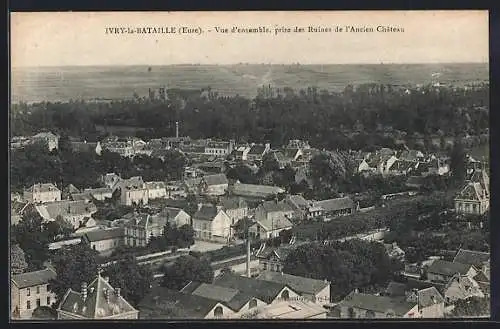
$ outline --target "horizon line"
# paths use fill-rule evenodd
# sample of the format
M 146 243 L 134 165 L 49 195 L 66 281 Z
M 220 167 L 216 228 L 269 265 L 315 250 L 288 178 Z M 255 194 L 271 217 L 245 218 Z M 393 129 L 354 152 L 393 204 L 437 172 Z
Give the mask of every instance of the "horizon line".
M 294 66 L 331 65 L 430 65 L 473 64 L 484 64 L 489 65 L 489 61 L 478 61 L 456 62 L 445 62 L 447 61 L 439 62 L 440 61 L 432 62 L 384 62 L 382 61 L 378 63 L 374 62 L 364 63 L 303 63 L 297 62 L 293 63 L 252 63 L 246 62 L 224 63 L 181 63 L 159 64 L 80 64 L 58 65 L 41 65 L 19 66 L 11 66 L 10 69 L 39 68 L 54 68 L 77 67 L 129 67 L 133 66 L 138 67 L 151 67 L 174 66 L 223 66 L 246 65 L 261 65 Z

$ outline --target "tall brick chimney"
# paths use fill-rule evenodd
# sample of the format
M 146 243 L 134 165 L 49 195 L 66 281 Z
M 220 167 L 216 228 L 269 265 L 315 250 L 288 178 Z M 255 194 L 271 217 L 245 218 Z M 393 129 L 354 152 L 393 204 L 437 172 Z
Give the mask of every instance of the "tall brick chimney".
M 86 300 L 87 296 L 87 283 L 85 282 L 84 281 L 81 285 L 81 294 L 84 301 Z

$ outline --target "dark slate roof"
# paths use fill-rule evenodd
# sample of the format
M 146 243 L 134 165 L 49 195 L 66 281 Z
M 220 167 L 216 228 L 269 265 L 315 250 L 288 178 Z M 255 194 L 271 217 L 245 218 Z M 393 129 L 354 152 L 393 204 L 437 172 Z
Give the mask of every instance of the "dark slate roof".
M 350 293 L 341 303 L 341 304 L 348 307 L 352 307 L 359 308 L 365 310 L 369 310 L 382 313 L 394 312 L 395 316 L 403 316 L 414 307 L 416 306 L 416 303 L 412 303 L 408 302 L 403 298 L 399 298 L 384 296 L 378 296 L 369 294 L 359 293 Z
M 102 229 L 90 231 L 86 233 L 85 234 L 85 235 L 88 240 L 92 242 L 106 240 L 111 239 L 122 238 L 124 235 L 124 229 L 122 228 L 114 228 L 110 229 Z
M 169 219 L 173 219 L 177 216 L 178 216 L 181 211 L 183 211 L 182 209 L 173 207 L 166 207 L 161 211 L 161 215 L 164 216 Z
M 326 200 L 318 201 L 313 204 L 313 206 L 318 207 L 320 207 L 326 212 L 351 208 L 354 208 L 354 201 L 349 197 L 344 197 L 342 198 L 338 198 Z
M 46 269 L 14 275 L 10 278 L 16 285 L 19 289 L 31 287 L 49 283 L 50 280 L 56 278 L 56 274 L 54 270 L 50 268 L 46 268 Z
M 464 264 L 456 262 L 451 262 L 443 260 L 435 260 L 426 272 L 430 273 L 434 273 L 448 276 L 452 276 L 458 274 L 465 275 L 473 265 L 468 264 Z
M 214 279 L 214 285 L 236 289 L 240 291 L 252 294 L 257 298 L 267 303 L 271 302 L 272 300 L 276 298 L 281 291 L 287 285 L 278 283 L 250 278 L 231 273 L 224 273 Z
M 90 189 L 86 189 L 83 191 L 92 195 L 97 194 L 103 194 L 112 193 L 112 189 L 110 188 L 105 187 L 101 188 L 96 188 Z
M 223 197 L 225 198 L 221 198 L 220 203 L 222 207 L 226 210 L 238 209 L 243 208 L 247 208 L 248 206 L 245 200 L 241 198 L 237 197 Z
M 278 202 L 274 201 L 266 201 L 261 204 L 261 206 L 265 211 L 266 213 L 277 212 L 293 212 L 294 210 L 292 206 L 287 203 L 282 201 Z
M 236 289 L 225 287 L 215 285 L 211 284 L 202 283 L 191 293 L 193 294 L 202 297 L 219 300 L 226 303 L 230 301 L 240 292 Z
M 252 146 L 248 153 L 250 155 L 262 155 L 266 149 L 265 146 L 259 145 L 256 145 Z
M 105 318 L 131 312 L 136 311 L 110 284 L 99 275 L 87 286 L 87 297 L 84 299 L 81 293 L 69 289 L 63 298 L 59 306 L 59 309 L 88 319 L 94 319 Z
M 36 207 L 41 216 L 45 219 L 55 219 L 59 216 L 63 216 L 61 217 L 76 215 L 85 216 L 85 215 L 89 216 L 97 211 L 96 205 L 91 201 L 87 199 L 81 200 L 74 200 L 76 201 L 68 200 L 58 201 L 49 203 L 45 203 L 41 205 L 37 205 Z
M 202 205 L 202 206 L 193 216 L 193 218 L 199 220 L 212 221 L 218 213 L 217 207 L 212 205 Z
M 86 192 L 82 192 L 84 193 L 77 193 L 71 194 L 71 199 L 74 201 L 79 201 L 92 200 L 90 193 Z
M 187 293 L 172 290 L 162 287 L 158 287 L 145 296 L 139 305 L 140 314 L 141 318 L 148 319 L 166 319 L 170 318 L 185 319 L 203 319 L 219 302 L 215 300 Z
M 482 252 L 462 249 L 460 249 L 452 262 L 456 262 L 464 264 L 471 264 L 477 266 L 481 266 L 485 262 L 489 262 L 490 260 L 490 254 L 486 252 Z
M 228 184 L 228 180 L 225 174 L 216 174 L 214 175 L 209 175 L 205 176 L 202 178 L 206 184 L 210 186 L 215 185 L 219 185 Z
M 414 289 L 420 290 L 429 288 L 434 286 L 434 284 L 427 281 L 419 280 L 411 280 L 409 279 L 405 282 L 400 282 L 390 281 L 386 289 L 385 293 L 390 296 L 405 296 L 405 293 L 410 291 Z
M 270 271 L 263 271 L 256 279 L 274 282 L 287 285 L 297 292 L 301 294 L 314 294 L 318 293 L 327 287 L 329 283 L 322 280 L 308 278 Z
M 303 196 L 299 195 L 291 195 L 286 199 L 296 207 L 300 209 L 304 209 L 308 207 L 309 205 L 309 203 Z
M 293 223 L 288 219 L 284 217 L 275 218 L 271 218 L 267 217 L 266 218 L 258 220 L 257 219 L 258 224 L 266 230 L 269 231 L 280 229 L 284 229 L 291 228 L 293 227 Z
M 80 190 L 73 185 L 74 184 L 69 184 L 64 190 L 65 193 L 71 194 L 80 193 Z

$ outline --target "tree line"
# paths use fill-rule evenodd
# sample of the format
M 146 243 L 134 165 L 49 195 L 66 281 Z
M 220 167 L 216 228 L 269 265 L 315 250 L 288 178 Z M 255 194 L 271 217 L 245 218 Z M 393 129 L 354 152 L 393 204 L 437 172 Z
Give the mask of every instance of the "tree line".
M 44 128 L 83 137 L 90 141 L 98 138 L 100 132 L 96 129 L 96 125 L 116 126 L 148 127 L 139 133 L 145 138 L 154 138 L 175 135 L 175 121 L 181 122 L 181 134 L 195 138 L 211 137 L 228 139 L 235 138 L 239 141 L 269 142 L 273 145 L 280 146 L 290 139 L 308 139 L 313 147 L 332 149 L 356 149 L 395 145 L 395 141 L 402 138 L 411 141 L 428 136 L 462 136 L 466 134 L 477 136 L 487 131 L 489 124 L 489 87 L 486 83 L 469 89 L 447 87 L 433 88 L 433 86 L 401 88 L 377 84 L 364 84 L 356 87 L 347 86 L 344 91 L 339 93 L 313 88 L 297 92 L 288 87 L 287 93 L 271 97 L 259 97 L 248 99 L 240 96 L 203 98 L 194 96 L 180 103 L 175 99 L 162 102 L 138 99 L 119 101 L 108 103 L 79 102 L 23 104 L 13 105 L 11 121 L 12 135 L 28 135 Z

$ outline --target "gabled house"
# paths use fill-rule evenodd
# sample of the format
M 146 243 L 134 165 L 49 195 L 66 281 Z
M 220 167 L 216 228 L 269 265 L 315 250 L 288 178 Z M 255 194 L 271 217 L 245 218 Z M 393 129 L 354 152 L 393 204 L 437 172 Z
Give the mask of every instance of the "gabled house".
M 50 183 L 42 184 L 38 183 L 23 191 L 23 198 L 26 202 L 39 203 L 53 202 L 57 201 L 61 201 L 61 196 L 62 198 L 61 192 L 54 184 Z
M 405 299 L 408 301 L 417 301 L 418 305 L 418 312 L 422 318 L 444 318 L 444 305 L 445 299 L 436 287 L 428 283 L 424 282 L 418 284 L 414 284 L 419 281 L 412 281 L 404 283 L 391 281 L 388 285 L 383 295 L 388 297 Z
M 164 207 L 158 215 L 166 218 L 167 221 L 173 226 L 180 227 L 186 225 L 192 225 L 191 220 L 191 216 L 186 212 L 182 209 L 173 207 Z
M 215 300 L 232 310 L 231 318 L 238 318 L 249 311 L 257 309 L 259 307 L 266 305 L 266 303 L 258 298 L 252 293 L 248 291 L 242 291 L 237 289 L 211 284 L 196 282 L 192 281 L 181 290 L 181 292 L 197 296 Z
M 273 248 L 269 248 L 264 245 L 263 249 L 258 251 L 256 256 L 259 262 L 259 269 L 266 271 L 270 271 L 281 272 L 283 268 L 285 260 L 290 253 L 296 248 L 301 245 L 305 244 L 305 242 L 297 242 L 293 244 L 283 245 Z
M 153 215 L 142 213 L 132 213 L 126 215 L 124 219 L 126 220 L 124 224 L 124 244 L 131 247 L 146 247 L 148 244 L 151 237 L 157 237 L 162 235 L 167 222 L 167 218 L 163 216 Z
M 63 297 L 57 309 L 58 319 L 61 320 L 105 320 L 138 319 L 138 311 L 127 302 L 121 294 L 121 289 L 117 287 L 112 287 L 107 280 L 99 274 L 90 284 L 82 283 L 81 291 L 75 291 L 70 288 Z
M 280 217 L 276 218 L 272 216 L 262 219 L 256 219 L 256 225 L 251 226 L 249 229 L 249 234 L 254 237 L 264 240 L 273 238 L 278 237 L 281 231 L 289 230 L 293 228 L 293 224 L 290 220 L 285 217 Z
M 327 221 L 333 217 L 345 215 L 349 215 L 354 213 L 356 209 L 356 206 L 353 200 L 349 197 L 341 197 L 343 198 L 338 198 L 319 201 L 314 202 L 312 206 L 322 209 L 323 215 Z
M 340 311 L 340 318 L 345 319 L 352 319 L 359 318 L 363 319 L 376 318 L 420 318 L 421 316 L 418 311 L 418 302 L 415 300 L 408 300 L 400 297 L 380 296 L 362 293 L 355 291 L 353 291 L 342 301 L 337 305 Z
M 36 210 L 45 221 L 52 221 L 60 219 L 69 223 L 76 229 L 83 226 L 89 225 L 93 222 L 86 221 L 87 218 L 91 218 L 93 214 L 97 212 L 97 207 L 92 201 L 86 200 L 79 200 L 75 201 L 69 200 L 62 200 L 64 201 L 53 202 L 35 205 Z
M 140 319 L 150 320 L 155 319 L 159 319 L 163 320 L 168 319 L 230 319 L 235 317 L 234 311 L 218 300 L 204 297 L 180 291 L 171 290 L 163 287 L 158 287 L 147 294 L 139 304 Z
M 263 185 L 249 184 L 245 184 L 237 182 L 230 189 L 230 194 L 236 196 L 244 198 L 250 200 L 260 200 L 268 198 L 274 196 L 278 194 L 285 193 L 285 190 L 279 187 L 273 186 Z
M 284 284 L 288 286 L 298 293 L 305 299 L 321 305 L 326 305 L 330 303 L 330 282 L 324 280 L 320 280 L 291 275 L 289 274 L 272 271 L 263 271 L 256 279 Z
M 146 185 L 140 176 L 132 177 L 128 179 L 123 179 L 118 183 L 118 187 L 116 187 L 120 189 L 120 204 L 129 206 L 143 204 L 143 205 L 148 204 L 149 200 L 149 192 Z
M 457 213 L 481 215 L 489 210 L 490 195 L 489 188 L 489 175 L 484 171 L 475 171 L 471 178 L 466 182 L 464 186 L 456 196 L 454 200 L 455 204 L 455 210 Z
M 427 270 L 427 276 L 428 280 L 432 281 L 441 282 L 448 282 L 456 275 L 467 276 L 473 278 L 478 272 L 473 265 L 469 264 L 464 264 L 455 262 L 451 262 L 443 260 L 435 260 L 430 266 Z
M 413 161 L 401 160 L 396 160 L 388 169 L 388 173 L 392 175 L 407 175 L 411 174 L 414 169 L 418 166 L 418 162 Z
M 82 243 L 88 244 L 92 249 L 97 251 L 102 254 L 111 254 L 113 250 L 124 244 L 124 229 L 120 227 L 115 228 L 101 229 L 86 232 L 82 237 Z
M 289 221 L 293 219 L 295 214 L 295 209 L 290 205 L 284 201 L 263 201 L 255 210 L 255 220 L 263 223 L 267 223 L 272 224 L 273 221 L 277 221 L 282 219 L 286 219 Z M 273 227 L 275 225 L 271 225 L 269 228 Z
M 78 194 L 82 192 L 72 184 L 70 184 L 64 188 L 62 192 L 62 199 L 70 199 L 73 194 Z
M 45 306 L 50 308 L 56 300 L 56 296 L 50 289 L 50 281 L 56 278 L 56 273 L 53 269 L 48 267 L 42 270 L 35 271 L 14 275 L 11 278 L 11 282 L 10 286 L 11 292 L 11 315 L 13 319 L 30 319 L 34 310 L 38 307 Z
M 249 207 L 247 203 L 243 198 L 237 197 L 224 197 L 218 202 L 222 208 L 230 218 L 233 226 L 240 220 L 248 216 Z
M 248 152 L 250 151 L 251 147 L 247 146 L 240 146 L 232 151 L 229 157 L 236 161 L 246 161 L 247 159 Z
M 264 145 L 252 145 L 250 149 L 247 154 L 247 160 L 250 161 L 262 161 L 263 158 L 265 154 L 267 154 L 270 150 L 270 145 L 271 144 L 267 143 Z
M 300 195 L 287 195 L 284 201 L 294 208 L 295 210 L 295 214 L 292 218 L 302 220 L 305 219 L 310 214 L 309 210 L 310 210 L 311 203 L 302 196 Z
M 487 274 L 485 275 L 489 275 L 490 265 L 490 257 L 491 259 L 490 253 L 486 252 L 475 251 L 463 249 L 459 249 L 453 260 L 453 262 L 464 264 L 469 264 L 473 265 L 476 269 L 481 270 Z
M 161 182 L 146 182 L 145 184 L 148 191 L 148 199 L 152 200 L 150 199 L 166 198 L 167 194 L 166 186 L 165 183 L 160 181 Z
M 216 174 L 214 175 L 209 175 L 202 177 L 200 183 L 199 188 L 200 194 L 210 196 L 219 196 L 223 195 L 227 192 L 229 184 L 228 180 L 225 174 Z
M 213 284 L 219 286 L 234 289 L 251 294 L 256 298 L 268 304 L 274 304 L 284 300 L 296 299 L 300 297 L 300 294 L 292 289 L 291 287 L 286 284 L 273 282 L 270 281 L 258 280 L 254 278 L 250 278 L 227 272 L 221 274 L 214 279 Z
M 466 275 L 456 274 L 449 280 L 444 289 L 444 294 L 445 298 L 448 303 L 452 303 L 458 300 L 464 300 L 471 297 L 477 297 L 481 298 L 485 297 L 485 296 L 478 282 L 477 282 L 472 278 Z
M 195 233 L 195 238 L 201 240 L 205 240 L 223 242 L 228 242 L 232 236 L 231 226 L 232 224 L 232 220 L 224 211 L 220 206 L 208 205 L 204 205 L 200 204 L 196 213 L 192 217 L 193 228 Z

